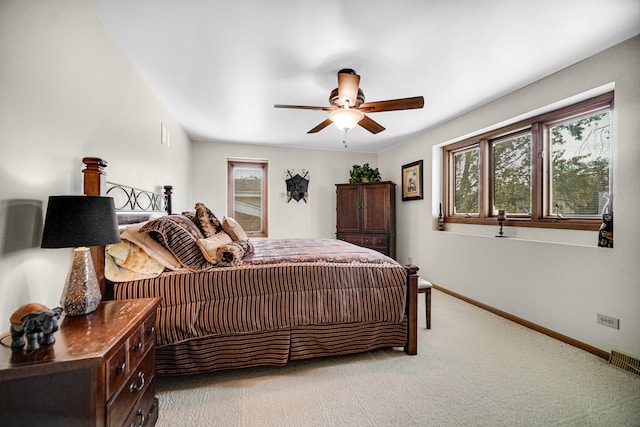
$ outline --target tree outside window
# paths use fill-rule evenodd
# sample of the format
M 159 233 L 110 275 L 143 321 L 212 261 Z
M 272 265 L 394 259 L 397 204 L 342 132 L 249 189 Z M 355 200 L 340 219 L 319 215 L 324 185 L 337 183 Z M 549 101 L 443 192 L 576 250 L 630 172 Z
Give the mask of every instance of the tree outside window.
M 590 115 L 548 127 L 551 138 L 552 176 L 549 194 L 549 203 L 553 213 L 567 217 L 591 217 L 600 215 L 606 200 L 603 196 L 609 191 L 610 139 L 610 112 Z
M 531 149 L 532 137 L 531 132 L 520 135 L 499 139 L 492 142 L 493 178 L 493 214 L 496 214 L 498 209 L 503 209 L 508 215 L 529 216 L 531 212 L 531 166 Z

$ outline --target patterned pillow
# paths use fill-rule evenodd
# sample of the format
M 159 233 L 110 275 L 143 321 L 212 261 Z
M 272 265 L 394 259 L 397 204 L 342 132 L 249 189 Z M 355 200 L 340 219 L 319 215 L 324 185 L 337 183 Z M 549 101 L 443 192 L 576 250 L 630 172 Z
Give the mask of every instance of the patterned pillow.
M 241 240 L 247 240 L 248 238 L 247 234 L 243 229 L 241 225 L 234 219 L 229 217 L 225 217 L 223 221 L 222 227 L 225 232 L 231 236 L 234 241 Z
M 247 255 L 254 251 L 254 247 L 249 240 L 238 240 L 218 247 L 215 254 L 215 258 L 218 266 L 237 266 L 242 264 L 242 259 Z
M 184 211 L 186 212 L 182 212 L 182 215 L 190 219 L 191 220 L 200 228 L 200 225 L 195 213 L 195 211 Z
M 217 218 L 203 203 L 196 203 L 195 207 L 196 209 L 196 216 L 201 229 L 206 237 L 212 237 L 221 232 L 223 229 L 221 222 Z
M 204 256 L 207 260 L 213 264 L 217 264 L 216 256 L 216 252 L 219 247 L 232 242 L 231 238 L 226 232 L 221 232 L 214 236 L 203 239 L 199 239 L 197 243 Z
M 150 221 L 141 228 L 139 232 L 144 232 L 148 233 L 172 253 L 179 261 L 184 266 L 194 271 L 201 271 L 210 268 L 212 265 L 206 260 L 197 244 L 198 239 L 204 238 L 203 234 L 197 226 L 188 218 L 182 215 L 169 215 Z

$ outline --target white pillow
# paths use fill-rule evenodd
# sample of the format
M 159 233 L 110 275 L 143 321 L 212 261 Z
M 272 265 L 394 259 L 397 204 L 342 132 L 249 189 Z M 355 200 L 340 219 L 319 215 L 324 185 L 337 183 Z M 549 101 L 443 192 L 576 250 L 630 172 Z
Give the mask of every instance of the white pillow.
M 248 240 L 248 237 L 246 233 L 243 229 L 241 225 L 234 219 L 230 217 L 225 217 L 222 224 L 222 227 L 225 232 L 230 235 L 233 241 L 240 240 Z

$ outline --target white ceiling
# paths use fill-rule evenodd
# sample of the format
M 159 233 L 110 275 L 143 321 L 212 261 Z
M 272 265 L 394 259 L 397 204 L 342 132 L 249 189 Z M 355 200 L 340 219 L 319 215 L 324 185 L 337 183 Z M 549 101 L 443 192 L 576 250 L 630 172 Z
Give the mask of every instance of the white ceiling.
M 329 113 L 322 111 L 274 109 L 273 104 L 328 106 L 329 92 L 337 86 L 337 70 L 352 67 L 361 77 L 360 85 L 368 102 L 422 95 L 426 100 L 424 109 L 375 113 L 370 116 L 387 129 L 375 136 L 359 126 L 348 134 L 348 150 L 378 152 L 414 134 L 502 96 L 640 33 L 640 1 L 636 0 L 205 0 L 89 0 L 97 15 L 193 140 L 265 144 L 293 147 L 342 150 L 342 133 L 333 125 L 316 134 L 305 133 L 325 119 Z

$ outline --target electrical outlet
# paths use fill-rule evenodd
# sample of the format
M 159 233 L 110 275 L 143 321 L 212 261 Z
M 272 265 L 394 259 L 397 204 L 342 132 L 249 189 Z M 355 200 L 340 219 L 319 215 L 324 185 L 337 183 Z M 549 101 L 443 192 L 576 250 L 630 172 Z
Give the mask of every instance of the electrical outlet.
M 619 329 L 619 319 L 608 316 L 598 313 L 597 316 L 597 323 L 616 329 Z

